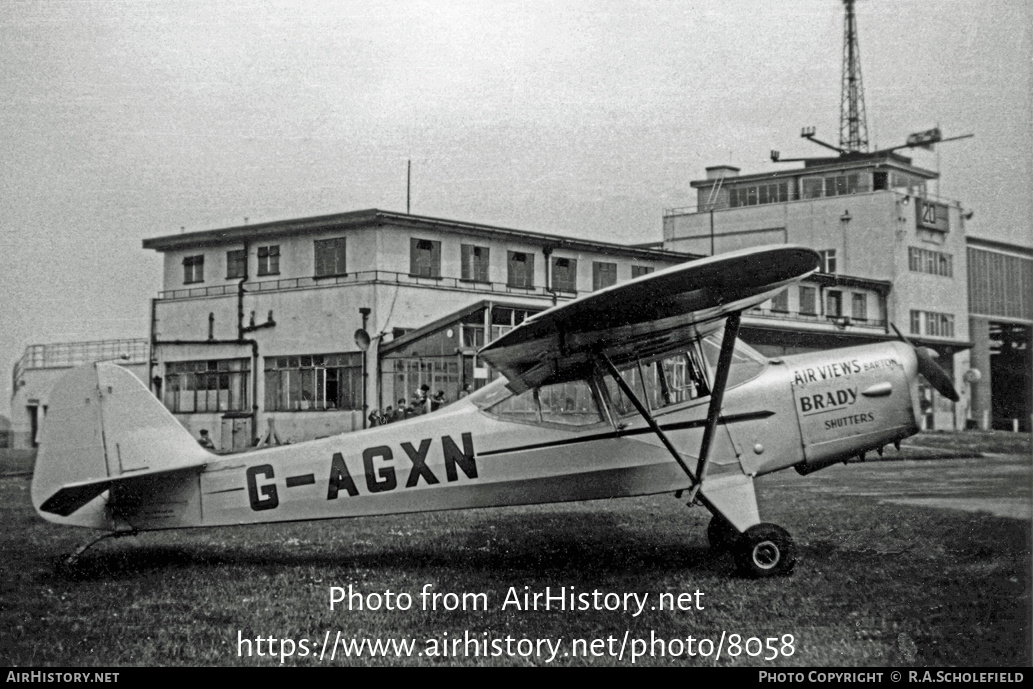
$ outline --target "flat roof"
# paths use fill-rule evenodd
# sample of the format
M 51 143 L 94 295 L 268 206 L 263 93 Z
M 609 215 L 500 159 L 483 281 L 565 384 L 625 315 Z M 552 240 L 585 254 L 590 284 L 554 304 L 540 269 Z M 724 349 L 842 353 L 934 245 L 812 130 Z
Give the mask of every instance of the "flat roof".
M 806 162 L 804 167 L 793 168 L 768 172 L 690 181 L 690 186 L 696 188 L 711 186 L 717 183 L 728 184 L 824 174 L 829 172 L 880 167 L 890 167 L 931 180 L 939 177 L 939 173 L 912 165 L 909 158 L 889 153 L 875 155 L 869 154 L 862 156 L 846 156 L 839 158 L 816 158 Z
M 966 238 L 966 244 L 975 248 L 979 248 L 1016 253 L 1033 258 L 1033 246 L 1014 244 L 1002 241 L 968 235 Z
M 486 238 L 507 239 L 533 243 L 554 249 L 563 248 L 676 263 L 701 257 L 697 255 L 654 248 L 566 237 L 559 235 L 522 230 L 372 209 L 337 214 L 285 220 L 162 236 L 143 240 L 143 248 L 161 252 L 180 249 L 250 242 L 285 235 L 296 235 L 337 230 L 371 228 L 387 224 L 418 229 L 431 229 Z

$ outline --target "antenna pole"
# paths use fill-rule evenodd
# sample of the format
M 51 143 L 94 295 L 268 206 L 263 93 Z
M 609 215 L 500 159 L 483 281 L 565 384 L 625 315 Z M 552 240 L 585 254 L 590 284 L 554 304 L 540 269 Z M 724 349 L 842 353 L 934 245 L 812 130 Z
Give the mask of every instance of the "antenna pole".
M 406 205 L 406 214 L 410 214 L 410 207 L 411 185 L 411 159 L 407 161 L 407 182 Z
M 841 95 L 840 148 L 845 152 L 867 152 L 869 147 L 857 31 L 854 7 L 855 0 L 843 0 L 846 10 L 844 29 L 844 45 Z

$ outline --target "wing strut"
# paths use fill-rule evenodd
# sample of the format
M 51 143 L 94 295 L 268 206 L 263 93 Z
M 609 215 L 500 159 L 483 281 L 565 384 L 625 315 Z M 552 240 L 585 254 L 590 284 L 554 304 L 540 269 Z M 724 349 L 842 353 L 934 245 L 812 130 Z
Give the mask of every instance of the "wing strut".
M 734 312 L 727 317 L 704 430 L 696 473 L 693 473 L 669 439 L 608 357 L 604 354 L 600 354 L 600 358 L 614 378 L 620 389 L 634 405 L 642 417 L 668 450 L 691 481 L 689 503 L 694 500 L 702 484 L 705 474 L 721 408 L 733 351 L 740 325 L 740 312 Z
M 731 359 L 740 324 L 740 312 L 734 312 L 728 316 L 723 337 L 708 410 L 706 424 L 700 450 L 700 460 L 697 466 L 696 484 L 702 484 L 710 458 L 710 452 L 722 404 L 731 363 Z

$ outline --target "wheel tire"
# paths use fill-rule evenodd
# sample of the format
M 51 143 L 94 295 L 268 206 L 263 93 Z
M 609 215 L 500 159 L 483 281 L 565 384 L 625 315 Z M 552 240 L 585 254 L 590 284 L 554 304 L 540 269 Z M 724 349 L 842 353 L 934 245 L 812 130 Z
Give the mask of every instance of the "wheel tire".
M 740 537 L 735 546 L 734 556 L 737 568 L 742 575 L 754 578 L 762 578 L 788 575 L 792 570 L 796 561 L 795 544 L 787 531 L 776 525 L 768 523 L 761 523 L 746 530 Z
M 707 535 L 708 541 L 712 549 L 717 552 L 724 552 L 730 549 L 734 545 L 740 534 L 726 519 L 718 515 L 714 515 L 711 520 L 707 528 Z

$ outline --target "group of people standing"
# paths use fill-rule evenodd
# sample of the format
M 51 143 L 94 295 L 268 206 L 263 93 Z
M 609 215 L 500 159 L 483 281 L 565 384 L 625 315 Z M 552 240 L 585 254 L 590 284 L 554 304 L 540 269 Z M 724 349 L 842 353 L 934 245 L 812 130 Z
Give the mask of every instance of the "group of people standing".
M 398 399 L 396 406 L 388 405 L 381 410 L 373 409 L 368 418 L 371 426 L 383 425 L 432 412 L 448 403 L 443 390 L 439 390 L 431 397 L 430 388 L 427 384 L 423 384 L 413 395 L 411 400 L 407 401 L 404 397 Z M 464 387 L 464 392 L 461 397 L 465 396 L 467 391 Z

